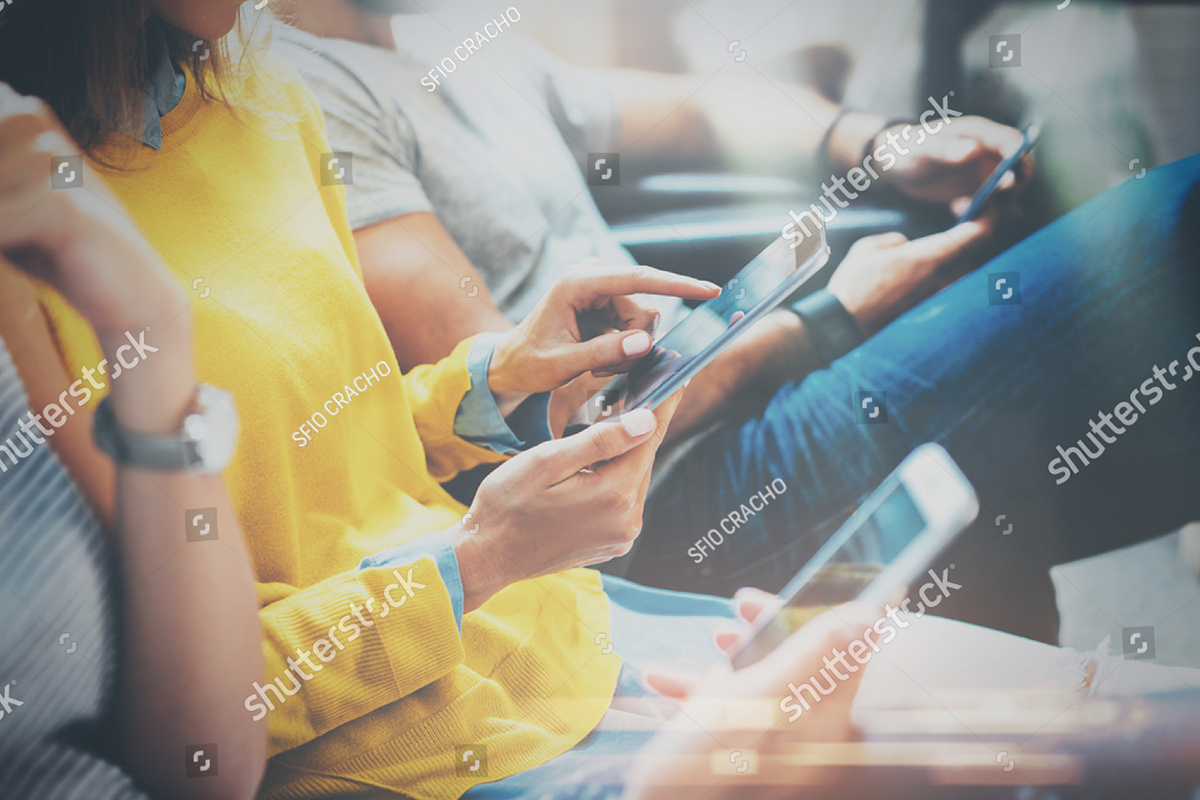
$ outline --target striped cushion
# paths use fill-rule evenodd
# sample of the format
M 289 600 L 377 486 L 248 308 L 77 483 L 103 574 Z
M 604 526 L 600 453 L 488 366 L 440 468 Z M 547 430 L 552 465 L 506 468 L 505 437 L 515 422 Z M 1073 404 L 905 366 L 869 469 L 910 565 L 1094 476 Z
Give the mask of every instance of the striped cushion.
M 28 402 L 8 350 L 0 339 L 0 440 L 16 453 L 30 453 L 16 462 L 0 450 L 0 714 L 0 798 L 144 798 L 117 766 L 62 740 L 65 727 L 97 721 L 113 683 L 117 646 L 105 543 L 91 511 L 49 447 L 20 436 L 19 421 L 28 419 Z

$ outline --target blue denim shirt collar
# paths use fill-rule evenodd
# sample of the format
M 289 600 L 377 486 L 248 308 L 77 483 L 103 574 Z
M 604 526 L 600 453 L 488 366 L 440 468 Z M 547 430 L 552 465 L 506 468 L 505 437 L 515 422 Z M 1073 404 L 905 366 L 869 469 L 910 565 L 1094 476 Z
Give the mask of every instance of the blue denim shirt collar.
M 147 67 L 147 81 L 142 90 L 144 97 L 144 107 L 142 129 L 139 136 L 130 131 L 126 132 L 147 146 L 159 151 L 162 144 L 161 119 L 182 100 L 187 81 L 183 72 L 170 58 L 164 27 L 165 23 L 152 16 L 146 23 Z

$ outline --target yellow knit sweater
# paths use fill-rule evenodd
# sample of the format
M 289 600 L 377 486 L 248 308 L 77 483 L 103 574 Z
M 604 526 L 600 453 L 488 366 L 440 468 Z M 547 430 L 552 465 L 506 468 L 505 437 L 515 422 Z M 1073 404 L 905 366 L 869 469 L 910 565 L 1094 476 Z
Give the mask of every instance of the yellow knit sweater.
M 135 221 L 192 296 L 197 373 L 200 379 L 233 392 L 242 424 L 237 452 L 224 477 L 257 572 L 266 661 L 264 684 L 280 676 L 290 690 L 287 659 L 308 650 L 321 671 L 301 667 L 312 679 L 269 711 L 271 761 L 261 797 L 376 796 L 382 789 L 418 798 L 456 798 L 471 786 L 534 767 L 572 747 L 597 724 L 610 702 L 621 662 L 594 644 L 597 633 L 608 630 L 608 606 L 595 572 L 576 570 L 509 586 L 456 626 L 447 589 L 428 558 L 397 570 L 356 570 L 361 558 L 449 526 L 466 511 L 438 485 L 457 472 L 499 458 L 454 436 L 453 415 L 470 385 L 466 341 L 447 359 L 402 376 L 383 327 L 365 292 L 345 211 L 343 186 L 321 184 L 321 156 L 328 151 L 320 112 L 299 80 L 283 66 L 269 60 L 260 70 L 259 109 L 249 112 L 202 99 L 191 74 L 183 101 L 163 119 L 164 144 L 159 153 L 144 147 L 122 171 L 99 169 Z M 102 357 L 92 330 L 60 296 L 42 286 L 42 303 L 69 374 L 97 366 Z M 456 746 L 487 753 L 487 776 L 461 768 Z

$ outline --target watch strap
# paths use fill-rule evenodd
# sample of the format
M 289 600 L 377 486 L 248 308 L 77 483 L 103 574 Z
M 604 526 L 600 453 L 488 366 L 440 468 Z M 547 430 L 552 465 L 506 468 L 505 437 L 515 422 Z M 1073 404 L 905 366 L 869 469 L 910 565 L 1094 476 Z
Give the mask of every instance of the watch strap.
M 874 158 L 874 153 L 878 148 L 876 145 L 878 138 L 890 129 L 899 125 L 911 125 L 913 121 L 906 119 L 894 118 L 889 120 L 869 139 L 864 148 L 862 155 L 861 162 L 865 162 L 870 158 Z
M 97 445 L 119 464 L 164 471 L 195 469 L 201 461 L 193 443 L 185 438 L 182 433 L 160 436 L 151 436 L 134 433 L 121 427 L 115 417 L 110 398 L 105 396 L 96 409 L 94 420 L 94 434 Z
M 849 107 L 843 107 L 839 112 L 831 123 L 824 132 L 818 144 L 816 151 L 816 159 L 823 169 L 832 169 L 832 164 L 829 154 L 829 149 L 834 131 L 845 116 L 853 113 L 857 113 L 857 110 Z
M 825 289 L 821 289 L 792 305 L 791 309 L 804 321 L 804 330 L 814 352 L 823 365 L 827 366 L 848 353 L 864 341 L 866 337 L 855 319 L 835 296 Z

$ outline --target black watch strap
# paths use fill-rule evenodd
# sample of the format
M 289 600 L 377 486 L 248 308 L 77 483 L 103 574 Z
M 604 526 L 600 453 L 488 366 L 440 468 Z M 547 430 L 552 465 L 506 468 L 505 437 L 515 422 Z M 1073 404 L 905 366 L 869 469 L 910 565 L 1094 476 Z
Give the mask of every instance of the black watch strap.
M 833 167 L 829 152 L 832 136 L 835 130 L 844 117 L 853 113 L 857 113 L 857 110 L 849 107 L 843 107 L 839 112 L 823 134 L 818 144 L 816 151 L 816 159 L 823 169 L 833 169 Z
M 862 155 L 861 162 L 866 162 L 869 158 L 874 159 L 874 153 L 877 148 L 876 142 L 880 136 L 893 127 L 912 124 L 911 120 L 894 118 L 888 121 L 869 139 L 864 148 Z
M 857 322 L 837 298 L 824 288 L 791 305 L 791 309 L 803 320 L 806 335 L 816 356 L 826 366 L 848 353 L 864 341 L 866 337 Z

